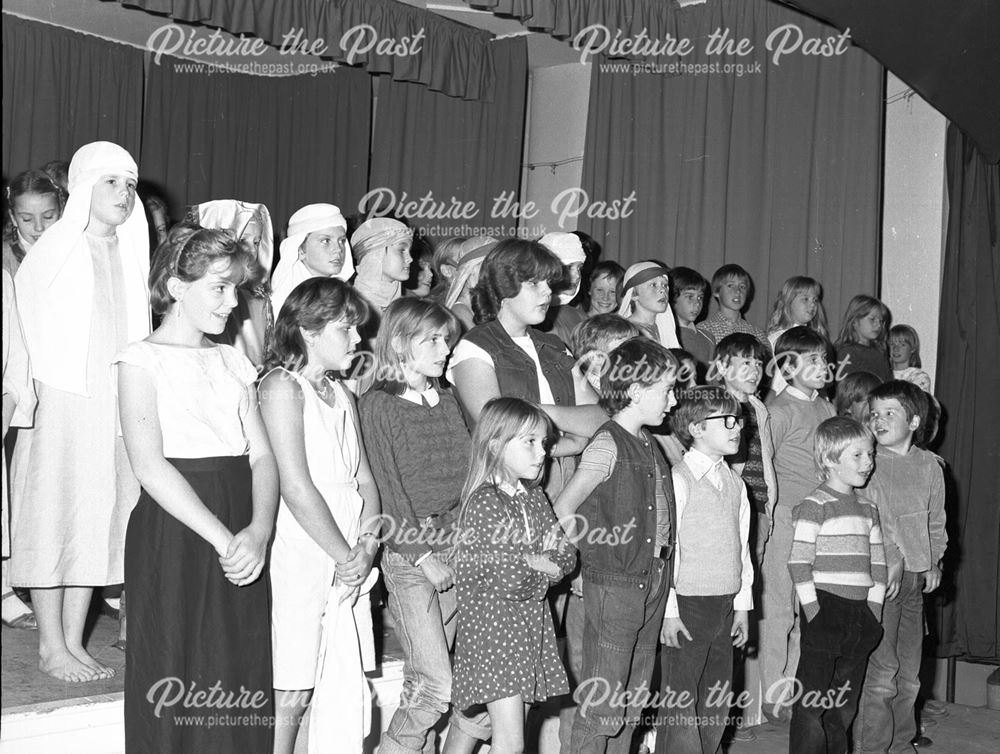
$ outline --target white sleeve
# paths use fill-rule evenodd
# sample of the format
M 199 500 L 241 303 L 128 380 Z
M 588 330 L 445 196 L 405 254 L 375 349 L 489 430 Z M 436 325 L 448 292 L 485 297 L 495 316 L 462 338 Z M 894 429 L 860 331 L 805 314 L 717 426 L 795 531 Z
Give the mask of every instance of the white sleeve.
M 494 362 L 489 353 L 482 348 L 466 339 L 462 339 L 455 347 L 450 358 L 445 376 L 449 383 L 455 384 L 453 371 L 455 366 L 465 361 L 472 359 L 480 360 L 491 367 L 494 367 Z

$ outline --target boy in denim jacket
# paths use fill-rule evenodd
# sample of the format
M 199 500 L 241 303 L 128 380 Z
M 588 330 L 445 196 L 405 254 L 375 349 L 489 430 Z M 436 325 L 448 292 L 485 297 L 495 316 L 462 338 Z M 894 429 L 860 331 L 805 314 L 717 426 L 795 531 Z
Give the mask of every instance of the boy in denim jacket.
M 600 404 L 612 418 L 598 430 L 583 453 L 576 472 L 556 500 L 555 511 L 568 535 L 578 540 L 582 567 L 584 604 L 583 665 L 575 696 L 578 706 L 572 729 L 572 751 L 576 754 L 628 753 L 652 676 L 657 638 L 666 602 L 675 529 L 673 492 L 670 468 L 647 427 L 660 425 L 675 402 L 673 391 L 678 364 L 671 353 L 650 338 L 632 338 L 611 352 L 601 383 Z M 627 690 L 632 700 L 626 709 L 615 707 L 614 698 Z

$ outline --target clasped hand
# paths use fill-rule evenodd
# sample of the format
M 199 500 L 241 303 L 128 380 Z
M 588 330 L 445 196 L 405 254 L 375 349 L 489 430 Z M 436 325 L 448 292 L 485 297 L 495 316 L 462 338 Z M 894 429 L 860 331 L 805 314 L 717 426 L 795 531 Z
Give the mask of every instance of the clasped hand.
M 230 582 L 237 586 L 245 586 L 254 582 L 260 575 L 264 565 L 268 538 L 268 534 L 251 525 L 233 535 L 230 540 L 225 555 L 219 555 L 219 561 L 225 576 Z

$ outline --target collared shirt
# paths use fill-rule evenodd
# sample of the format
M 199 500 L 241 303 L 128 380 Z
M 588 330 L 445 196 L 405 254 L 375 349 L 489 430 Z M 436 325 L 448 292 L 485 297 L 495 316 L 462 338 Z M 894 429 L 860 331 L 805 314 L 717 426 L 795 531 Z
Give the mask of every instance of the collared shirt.
M 800 399 L 811 402 L 815 400 L 818 395 L 818 391 L 813 390 L 810 395 L 790 384 L 789 383 L 785 389 L 790 396 Z
M 686 464 L 694 477 L 699 480 L 705 477 L 717 490 L 722 488 L 721 473 L 728 473 L 736 477 L 740 489 L 739 512 L 739 532 L 741 547 L 740 559 L 742 564 L 741 587 L 734 599 L 734 611 L 748 611 L 753 608 L 752 585 L 754 576 L 749 547 L 750 505 L 745 485 L 742 480 L 733 472 L 723 458 L 715 460 L 693 447 L 687 451 L 681 463 Z M 686 481 L 675 471 L 673 475 L 673 481 L 678 531 L 680 531 L 682 519 L 690 496 Z M 680 617 L 676 590 L 672 585 L 669 590 L 665 617 Z M 679 572 L 680 564 L 681 546 L 676 546 L 674 556 L 674 575 Z
M 430 407 L 437 406 L 440 401 L 440 396 L 435 388 L 432 386 L 422 391 L 418 391 L 408 387 L 404 391 L 399 397 L 412 403 L 419 405 L 423 405 L 425 400 Z

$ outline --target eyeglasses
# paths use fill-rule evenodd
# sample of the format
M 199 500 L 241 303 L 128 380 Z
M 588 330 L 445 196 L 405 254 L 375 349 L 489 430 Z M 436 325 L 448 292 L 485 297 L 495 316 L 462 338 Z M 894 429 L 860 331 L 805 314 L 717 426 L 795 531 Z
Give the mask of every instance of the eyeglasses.
M 744 417 L 730 414 L 723 415 L 715 415 L 706 417 L 704 421 L 712 419 L 725 419 L 724 425 L 727 430 L 730 430 L 738 426 L 742 428 L 744 425 Z

